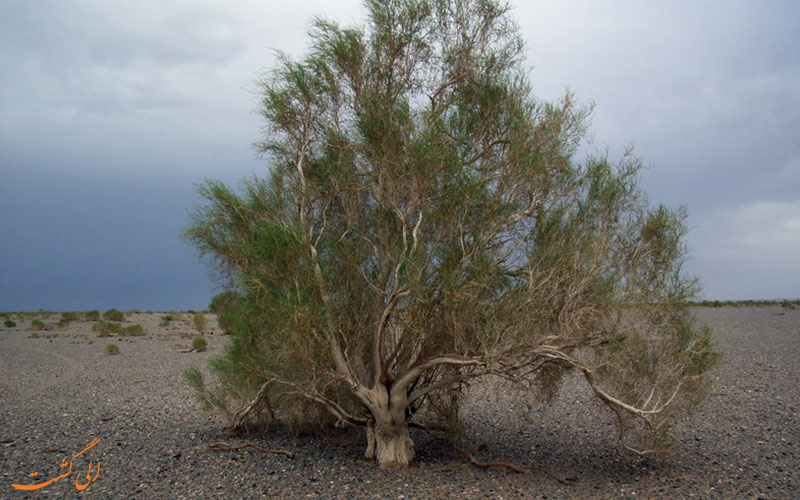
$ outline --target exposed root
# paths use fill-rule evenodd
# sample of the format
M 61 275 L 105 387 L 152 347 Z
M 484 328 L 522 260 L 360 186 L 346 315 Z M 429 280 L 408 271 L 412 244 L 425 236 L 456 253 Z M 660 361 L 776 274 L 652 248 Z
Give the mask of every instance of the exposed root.
M 486 468 L 499 467 L 508 469 L 520 474 L 528 472 L 530 469 L 519 465 L 500 461 L 485 462 L 481 462 L 474 458 L 474 456 L 462 448 L 456 445 L 452 440 L 438 436 L 432 433 L 430 429 L 421 424 L 417 424 L 417 426 L 426 430 L 430 436 L 439 441 L 449 445 L 460 455 L 468 460 L 470 464 L 480 468 Z M 537 467 L 544 471 L 547 475 L 561 483 L 566 485 L 578 480 L 577 476 L 561 476 L 553 472 L 545 466 L 539 465 Z M 463 464 L 454 464 L 456 465 L 447 466 L 431 470 L 433 473 L 451 471 L 463 466 Z
M 480 462 L 474 458 L 475 457 L 465 450 L 452 443 L 451 443 L 454 449 L 465 458 L 473 465 L 480 468 L 486 468 L 499 467 L 506 468 L 520 474 L 527 472 L 529 470 L 524 467 L 518 465 L 500 461 L 486 462 Z
M 249 442 L 241 445 L 232 445 L 222 442 L 218 442 L 207 445 L 208 451 L 214 451 L 237 450 L 250 447 L 264 453 L 281 454 L 291 458 L 295 457 L 293 453 L 285 450 L 280 450 L 266 449 Z

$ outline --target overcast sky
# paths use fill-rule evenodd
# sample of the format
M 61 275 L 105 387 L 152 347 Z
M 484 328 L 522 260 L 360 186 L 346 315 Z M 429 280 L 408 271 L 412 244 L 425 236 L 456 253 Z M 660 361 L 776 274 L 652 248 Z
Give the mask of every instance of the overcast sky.
M 209 177 L 236 184 L 241 178 L 267 170 L 251 149 L 262 125 L 255 112 L 254 78 L 274 63 L 273 48 L 302 55 L 309 17 L 322 13 L 345 24 L 362 23 L 363 11 L 359 0 L 314 1 L 66 1 L 4 1 L 0 31 L 0 310 L 203 309 L 216 289 L 194 250 L 177 237 L 188 222 L 188 211 L 200 202 L 193 185 Z M 582 101 L 595 103 L 591 147 L 619 156 L 629 144 L 649 167 L 641 181 L 653 203 L 688 206 L 692 256 L 686 271 L 701 278 L 707 299 L 800 299 L 800 35 L 800 2 L 743 0 L 676 2 L 557 0 L 516 2 L 515 15 L 527 40 L 534 94 L 553 100 L 570 87 Z

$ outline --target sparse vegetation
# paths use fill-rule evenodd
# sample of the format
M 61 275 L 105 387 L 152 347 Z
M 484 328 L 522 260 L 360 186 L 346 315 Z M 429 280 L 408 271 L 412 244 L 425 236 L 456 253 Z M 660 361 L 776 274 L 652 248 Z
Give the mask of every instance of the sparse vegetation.
M 3 322 L 4 326 L 11 328 L 16 327 L 16 323 L 13 321 L 9 319 L 8 319 Z
M 702 301 L 689 303 L 695 306 L 716 308 L 723 307 L 734 307 L 738 308 L 747 307 L 778 307 L 778 306 L 790 309 L 800 308 L 800 300 L 753 300 L 721 301 L 715 300 L 713 301 L 706 300 Z
M 98 337 L 108 337 L 114 334 L 119 334 L 122 330 L 121 324 L 109 321 L 98 321 L 92 326 L 92 330 L 98 333 Z
M 192 340 L 191 345 L 193 350 L 201 352 L 206 350 L 207 348 L 207 341 L 202 337 L 196 337 Z
M 205 316 L 202 312 L 198 312 L 194 314 L 193 319 L 194 326 L 197 331 L 202 334 L 206 331 L 207 323 Z
M 33 319 L 30 326 L 30 329 L 35 331 L 39 331 L 43 330 L 47 327 L 46 326 L 44 322 L 38 319 Z
M 127 336 L 141 336 L 146 334 L 142 326 L 138 324 L 134 324 L 123 327 L 120 323 L 108 321 L 98 321 L 93 325 L 92 330 L 98 333 L 98 337 L 107 337 L 112 335 Z
M 84 313 L 84 321 L 99 321 L 101 316 L 99 311 L 97 310 L 92 310 Z
M 103 316 L 106 320 L 119 322 L 125 319 L 124 313 L 113 308 L 103 312 Z
M 108 355 L 119 355 L 120 351 L 119 347 L 115 344 L 107 344 L 105 348 L 105 353 Z
M 62 327 L 67 326 L 71 322 L 77 321 L 79 318 L 77 313 L 70 311 L 66 312 L 62 312 L 58 321 L 58 325 Z
M 174 315 L 170 314 L 166 314 L 161 317 L 161 319 L 158 325 L 162 327 L 169 326 L 170 323 L 176 319 Z
M 237 317 L 240 315 L 240 307 L 239 305 L 240 295 L 233 291 L 226 291 L 214 296 L 209 306 L 210 310 L 217 315 L 218 325 L 227 336 L 233 332 Z
M 138 324 L 132 324 L 124 327 L 120 333 L 120 335 L 125 336 L 144 336 L 146 333 L 142 326 Z

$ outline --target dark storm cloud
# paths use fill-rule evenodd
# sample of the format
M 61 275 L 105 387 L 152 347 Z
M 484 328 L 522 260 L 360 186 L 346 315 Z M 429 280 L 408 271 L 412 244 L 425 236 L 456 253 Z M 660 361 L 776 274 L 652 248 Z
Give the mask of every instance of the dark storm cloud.
M 145 308 L 204 307 L 211 292 L 205 269 L 177 235 L 187 220 L 186 209 L 198 201 L 191 185 L 209 176 L 235 184 L 239 178 L 265 170 L 248 145 L 260 138 L 253 79 L 274 61 L 271 48 L 299 54 L 307 42 L 304 33 L 311 15 L 322 13 L 347 25 L 363 19 L 359 0 L 225 3 L 181 0 L 123 2 L 35 0 L 4 5 L 0 23 L 0 231 L 0 274 L 4 281 L 0 309 L 136 307 Z M 538 96 L 554 100 L 569 86 L 581 100 L 596 102 L 590 149 L 607 149 L 614 158 L 630 143 L 649 166 L 641 181 L 654 202 L 689 206 L 693 257 L 686 268 L 703 278 L 709 298 L 800 297 L 799 285 L 786 276 L 800 276 L 796 234 L 800 231 L 800 93 L 800 44 L 796 35 L 800 2 L 658 2 L 522 1 L 514 12 L 528 41 L 533 89 Z

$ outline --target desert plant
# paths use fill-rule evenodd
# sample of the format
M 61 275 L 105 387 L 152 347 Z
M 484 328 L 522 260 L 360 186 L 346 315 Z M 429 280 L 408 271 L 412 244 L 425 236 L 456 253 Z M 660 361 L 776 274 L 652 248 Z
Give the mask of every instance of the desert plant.
M 698 289 L 696 281 L 682 274 L 686 212 L 650 206 L 637 184 L 641 163 L 628 153 L 617 163 L 602 155 L 576 159 L 590 113 L 568 94 L 554 104 L 535 99 L 521 62 L 525 47 L 505 4 L 491 0 L 367 0 L 367 24 L 347 29 L 321 18 L 312 25 L 310 55 L 298 61 L 281 56 L 277 69 L 261 82 L 261 114 L 267 120 L 266 137 L 257 147 L 272 161 L 268 180 L 247 180 L 241 195 L 212 180 L 200 189 L 209 204 L 197 211 L 186 235 L 241 294 L 234 332 L 223 356 L 211 363 L 217 384 L 206 386 L 196 370 L 186 375 L 203 401 L 225 414 L 234 428 L 274 417 L 285 423 L 342 423 L 366 428 L 367 454 L 383 467 L 406 466 L 415 455 L 408 424 L 424 414 L 446 425 L 455 423 L 462 390 L 473 380 L 492 375 L 553 395 L 565 373 L 578 372 L 597 398 L 618 417 L 621 446 L 645 454 L 668 448 L 667 432 L 675 414 L 701 401 L 715 357 L 708 330 L 695 326 L 686 305 Z
M 30 329 L 36 331 L 44 330 L 46 327 L 45 323 L 38 319 L 34 319 L 31 323 Z
M 142 336 L 146 334 L 142 326 L 138 324 L 133 324 L 125 327 L 120 330 L 120 335 L 125 336 Z
M 16 327 L 16 323 L 13 321 L 9 319 L 6 319 L 3 324 L 7 327 L 11 328 Z
M 101 316 L 99 311 L 95 310 L 93 310 L 85 312 L 83 316 L 85 321 L 97 321 L 99 320 Z
M 107 344 L 105 348 L 105 353 L 108 355 L 116 355 L 120 354 L 120 350 L 118 346 L 115 344 Z
M 238 293 L 234 291 L 226 291 L 214 296 L 209 306 L 210 310 L 217 315 L 218 322 L 219 326 L 226 335 L 232 334 L 237 317 L 240 313 L 239 308 L 239 303 L 240 297 Z
M 112 321 L 124 321 L 125 317 L 124 313 L 113 308 L 108 310 L 103 313 L 103 317 L 107 320 Z
M 204 314 L 200 312 L 194 313 L 193 320 L 194 326 L 197 331 L 202 334 L 206 330 L 207 322 Z
M 98 337 L 107 337 L 113 335 L 120 335 L 123 331 L 123 326 L 119 323 L 108 321 L 98 321 L 92 326 L 92 330 L 98 333 Z
M 191 343 L 192 349 L 196 350 L 197 351 L 205 351 L 207 348 L 207 341 L 202 337 L 194 337 Z
M 60 317 L 60 321 L 66 323 L 76 321 L 78 320 L 78 315 L 76 312 L 68 311 L 66 312 L 62 312 Z
M 175 317 L 171 314 L 167 314 L 162 316 L 158 326 L 160 326 L 165 327 L 163 326 L 168 326 L 171 322 L 175 320 Z

